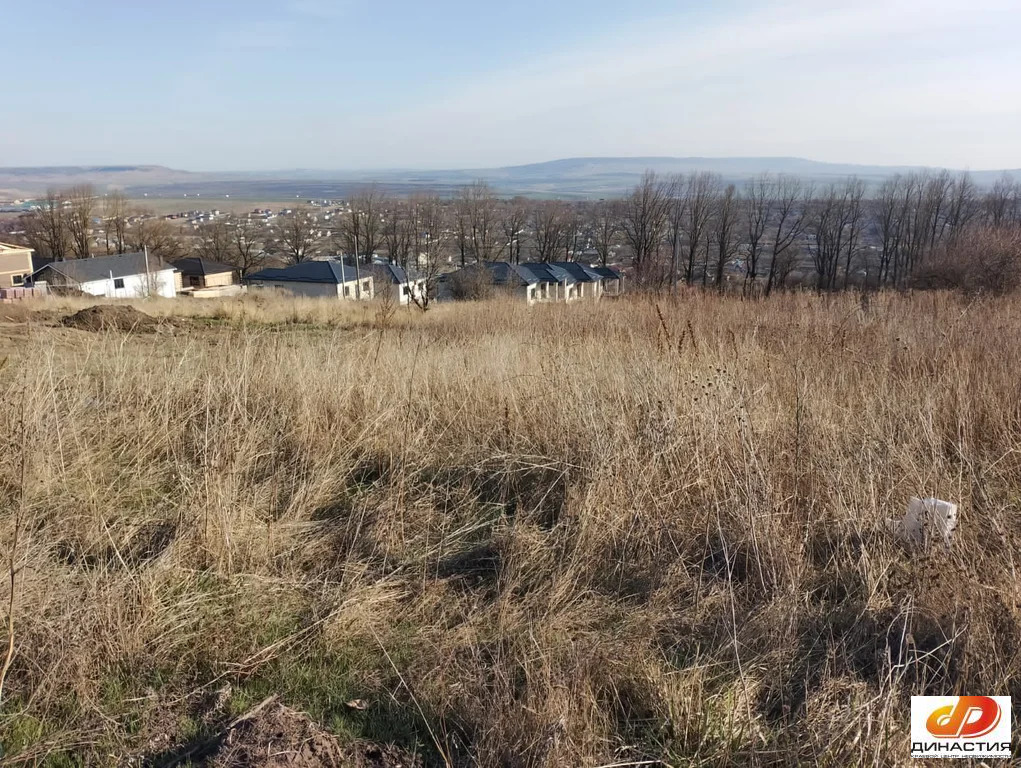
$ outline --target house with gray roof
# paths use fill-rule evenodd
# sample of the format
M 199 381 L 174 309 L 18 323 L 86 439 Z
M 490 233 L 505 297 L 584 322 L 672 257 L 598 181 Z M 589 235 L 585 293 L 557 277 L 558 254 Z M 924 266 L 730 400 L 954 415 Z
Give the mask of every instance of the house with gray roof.
M 314 260 L 297 263 L 284 268 L 267 268 L 246 277 L 243 281 L 252 289 L 286 292 L 297 296 L 368 300 L 374 297 L 374 280 L 367 267 L 359 271 L 336 260 Z
M 583 297 L 583 284 L 579 279 L 576 271 L 571 268 L 574 262 L 531 262 L 520 265 L 536 275 L 539 281 L 539 296 L 542 301 L 573 301 Z
M 371 268 L 371 273 L 373 277 L 377 297 L 385 295 L 402 305 L 408 305 L 414 301 L 418 301 L 424 296 L 426 289 L 426 280 L 413 271 L 407 270 L 398 265 L 390 263 L 375 263 Z
M 618 269 L 612 266 L 594 266 L 590 269 L 600 276 L 601 280 L 601 295 L 615 297 L 623 294 L 623 273 Z
M 235 267 L 200 257 L 189 257 L 170 262 L 178 271 L 178 290 L 197 296 L 208 295 L 229 295 L 240 290 L 238 271 Z
M 439 277 L 436 297 L 440 300 L 474 300 L 490 298 L 496 295 L 505 295 L 523 300 L 530 305 L 542 299 L 538 296 L 539 278 L 529 270 L 520 265 L 515 265 L 505 261 L 475 263 Z
M 46 264 L 32 274 L 32 285 L 39 287 L 45 286 L 53 292 L 68 291 L 79 291 L 86 294 L 111 298 L 141 298 L 153 296 L 172 298 L 176 296 L 176 268 L 154 256 L 140 252 L 90 258 L 55 261 Z
M 602 276 L 591 267 L 581 262 L 567 261 L 565 262 L 553 262 L 553 265 L 567 272 L 575 279 L 577 286 L 577 297 L 585 299 L 598 299 L 602 294 Z

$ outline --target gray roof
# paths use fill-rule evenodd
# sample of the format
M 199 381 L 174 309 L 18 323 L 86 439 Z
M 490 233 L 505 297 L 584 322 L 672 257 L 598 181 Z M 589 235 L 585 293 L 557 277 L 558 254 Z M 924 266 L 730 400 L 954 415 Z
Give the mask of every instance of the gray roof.
M 199 257 L 188 257 L 171 262 L 174 267 L 184 275 L 200 275 L 202 276 L 236 271 L 236 268 L 229 265 L 215 262 Z
M 570 262 L 552 262 L 552 265 L 557 267 L 569 273 L 579 282 L 599 282 L 603 277 L 593 269 L 580 262 L 568 261 Z
M 609 266 L 593 266 L 591 269 L 604 279 L 608 278 L 611 279 L 619 279 L 623 276 L 616 268 Z
M 482 269 L 488 271 L 493 285 L 506 286 L 517 286 L 532 285 L 539 282 L 535 275 L 522 266 L 514 265 L 504 261 L 483 262 L 466 266 L 461 269 L 451 273 L 447 273 L 441 276 L 440 280 L 444 282 L 454 275 L 466 272 L 472 272 Z
M 409 273 L 399 265 L 386 263 L 388 264 L 374 264 L 371 269 L 373 276 L 380 280 L 396 285 L 401 285 L 406 284 L 409 280 L 413 281 L 417 279 L 417 275 L 413 271 Z
M 554 263 L 536 262 L 522 264 L 521 268 L 525 269 L 534 274 L 538 283 L 563 283 L 572 284 L 577 282 L 574 276 L 570 273 Z
M 302 262 L 283 268 L 270 268 L 262 270 L 246 277 L 245 281 L 259 281 L 264 280 L 271 281 L 340 284 L 357 280 L 355 269 L 344 265 L 337 261 L 329 260 L 315 260 Z M 361 272 L 360 278 L 371 277 L 371 273 L 367 269 Z
M 89 258 L 54 261 L 42 267 L 34 273 L 33 278 L 49 270 L 61 275 L 70 281 L 81 283 L 109 279 L 111 275 L 115 278 L 146 274 L 146 258 L 143 252 Z M 174 268 L 151 254 L 148 258 L 148 272 L 154 272 Z

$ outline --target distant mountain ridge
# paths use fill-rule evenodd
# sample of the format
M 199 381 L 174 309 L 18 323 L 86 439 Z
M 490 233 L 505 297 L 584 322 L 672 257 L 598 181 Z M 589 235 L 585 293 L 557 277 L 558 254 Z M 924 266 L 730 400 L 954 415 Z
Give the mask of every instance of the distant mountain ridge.
M 666 175 L 708 170 L 722 175 L 726 181 L 740 183 L 764 172 L 792 174 L 817 183 L 826 183 L 853 175 L 873 184 L 893 175 L 933 169 L 920 166 L 889 166 L 823 162 L 794 157 L 687 157 L 645 156 L 641 157 L 579 157 L 495 168 L 432 170 L 396 169 L 360 171 L 297 169 L 270 171 L 194 172 L 153 165 L 115 165 L 0 168 L 0 196 L 26 196 L 43 194 L 49 188 L 91 183 L 100 191 L 122 189 L 131 196 L 173 197 L 196 194 L 208 196 L 227 195 L 244 199 L 275 199 L 343 197 L 359 185 L 374 182 L 395 193 L 429 189 L 443 194 L 477 179 L 485 179 L 500 193 L 542 196 L 597 197 L 621 194 L 633 186 L 647 169 Z M 979 186 L 989 186 L 1007 172 L 1021 177 L 1021 170 L 972 171 L 972 177 Z

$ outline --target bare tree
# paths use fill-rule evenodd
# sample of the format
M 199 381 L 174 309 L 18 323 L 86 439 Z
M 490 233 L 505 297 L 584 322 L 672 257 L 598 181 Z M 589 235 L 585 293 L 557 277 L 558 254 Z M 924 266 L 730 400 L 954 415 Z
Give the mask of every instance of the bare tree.
M 817 275 L 817 290 L 834 290 L 841 256 L 847 254 L 849 259 L 855 246 L 857 229 L 861 219 L 861 182 L 850 177 L 842 184 L 831 184 L 817 206 L 813 234 L 814 239 L 813 260 Z
M 697 254 L 706 242 L 706 237 L 713 214 L 715 202 L 722 182 L 718 175 L 707 172 L 692 173 L 688 178 L 686 194 L 687 201 L 686 230 L 688 245 L 687 262 L 685 270 L 685 280 L 689 285 L 694 283 Z M 708 248 L 704 259 L 708 262 Z
M 804 235 L 808 212 L 812 204 L 814 192 L 811 186 L 805 187 L 797 177 L 782 174 L 777 180 L 774 223 L 771 227 L 772 239 L 770 266 L 765 293 L 768 297 L 776 285 L 784 285 L 800 257 L 799 243 Z
M 592 234 L 592 242 L 602 265 L 607 266 L 620 235 L 622 214 L 620 200 L 605 200 L 597 202 L 592 208 L 589 226 Z
M 668 216 L 668 228 L 671 251 L 669 277 L 670 291 L 675 294 L 677 289 L 680 253 L 684 230 L 684 218 L 687 208 L 687 198 L 683 193 L 683 179 L 679 176 L 670 179 L 668 183 L 668 190 L 670 201 Z
M 132 230 L 128 243 L 133 251 L 148 251 L 149 255 L 167 261 L 179 258 L 185 253 L 178 233 L 167 220 L 156 218 L 146 218 L 141 221 L 136 229 Z
M 564 261 L 574 261 L 578 248 L 578 242 L 581 234 L 580 229 L 581 221 L 577 207 L 566 201 L 563 205 L 563 234 L 562 245 L 564 253 Z
M 301 206 L 294 209 L 290 215 L 280 219 L 280 246 L 287 260 L 293 264 L 301 263 L 312 258 L 318 250 L 316 237 L 317 223 L 313 220 L 312 215 L 308 208 Z
M 197 248 L 198 255 L 202 258 L 216 263 L 229 263 L 234 246 L 235 233 L 233 223 L 226 218 L 217 218 L 201 227 L 199 231 L 200 241 Z
M 347 251 L 355 256 L 355 263 L 371 263 L 372 257 L 384 243 L 383 227 L 384 197 L 377 186 L 369 185 L 361 189 L 350 201 L 350 210 L 344 219 L 342 228 Z
M 729 184 L 720 196 L 715 215 L 714 238 L 717 254 L 715 277 L 715 284 L 718 291 L 723 291 L 726 266 L 736 254 L 738 246 L 737 236 L 739 196 L 735 184 Z
M 106 253 L 124 254 L 126 247 L 126 239 L 127 223 L 129 212 L 127 199 L 121 191 L 114 191 L 105 196 L 102 200 L 102 215 Z
M 469 255 L 471 252 L 470 215 L 470 204 L 466 189 L 464 187 L 454 200 L 453 207 L 453 221 L 454 237 L 460 260 L 460 265 L 463 269 L 467 264 Z
M 903 178 L 898 175 L 884 181 L 879 188 L 876 197 L 871 201 L 872 221 L 879 238 L 879 259 L 877 279 L 878 284 L 884 284 L 891 279 L 893 262 L 896 256 L 899 245 L 903 192 L 902 194 Z
M 847 193 L 847 223 L 845 239 L 844 290 L 848 287 L 855 260 L 858 256 L 865 214 L 863 203 L 865 192 L 865 186 L 863 182 L 853 178 L 848 184 Z
M 71 238 L 71 247 L 77 258 L 88 258 L 92 256 L 91 249 L 92 222 L 96 201 L 96 197 L 92 185 L 80 185 L 72 188 L 69 192 L 70 207 L 67 217 L 67 222 Z
M 558 253 L 565 240 L 568 224 L 568 217 L 565 204 L 560 201 L 556 200 L 535 201 L 532 208 L 531 217 L 532 238 L 535 260 L 543 262 L 549 262 L 557 260 Z
M 766 246 L 764 239 L 769 224 L 773 217 L 777 196 L 777 185 L 768 173 L 747 181 L 745 189 L 745 232 L 748 248 L 745 273 L 745 290 L 746 292 L 750 281 L 753 285 L 758 275 L 759 262 Z
M 622 231 L 625 240 L 630 247 L 637 277 L 640 281 L 644 279 L 649 269 L 650 262 L 654 259 L 662 242 L 671 203 L 669 186 L 657 178 L 654 172 L 648 170 L 629 196 L 625 199 L 622 221 Z
M 977 218 L 979 211 L 976 187 L 969 173 L 966 171 L 959 174 L 953 185 L 947 216 L 947 223 L 949 230 L 949 239 L 956 242 L 969 230 Z
M 231 248 L 223 262 L 238 269 L 243 277 L 261 268 L 266 260 L 265 246 L 262 238 L 263 232 L 261 227 L 257 223 L 246 217 L 232 222 Z
M 60 261 L 70 258 L 72 252 L 72 244 L 70 230 L 68 224 L 68 213 L 63 204 L 64 200 L 62 193 L 52 189 L 47 192 L 46 196 L 37 210 L 23 216 L 21 220 L 28 243 L 40 256 Z
M 443 203 L 434 195 L 423 195 L 412 199 L 413 218 L 415 223 L 416 258 L 419 275 L 425 281 L 424 290 L 418 294 L 408 286 L 411 299 L 423 311 L 428 309 L 437 294 L 439 277 L 446 262 L 449 234 L 445 219 Z
M 1017 224 L 1021 219 L 1021 190 L 1010 175 L 1005 173 L 1001 178 L 997 180 L 985 196 L 984 204 L 987 220 L 995 227 L 1000 227 Z
M 503 247 L 498 237 L 499 229 L 496 212 L 496 199 L 487 183 L 480 180 L 462 189 L 459 199 L 459 212 L 458 221 L 460 237 L 463 241 L 462 252 L 476 261 L 489 261 L 497 258 Z
M 382 239 L 390 262 L 407 269 L 413 241 L 414 223 L 410 205 L 403 201 L 394 200 L 387 205 L 382 224 Z
M 501 219 L 501 228 L 505 243 L 504 247 L 508 249 L 508 259 L 516 264 L 521 262 L 522 242 L 526 233 L 526 229 L 529 219 L 529 211 L 526 201 L 522 198 L 517 197 L 508 202 L 503 211 Z
M 942 170 L 927 180 L 925 190 L 925 204 L 927 208 L 928 238 L 928 248 L 931 249 L 943 239 L 948 222 L 948 209 L 951 200 L 954 182 L 952 177 L 948 170 Z

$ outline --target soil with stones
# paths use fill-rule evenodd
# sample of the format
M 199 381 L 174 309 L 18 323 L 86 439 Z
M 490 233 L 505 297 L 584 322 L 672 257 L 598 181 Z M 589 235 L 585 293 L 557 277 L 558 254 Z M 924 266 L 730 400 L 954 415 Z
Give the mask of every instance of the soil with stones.
M 62 324 L 67 327 L 96 332 L 108 330 L 130 332 L 155 332 L 161 329 L 161 321 L 130 306 L 95 306 L 84 309 L 63 318 Z

